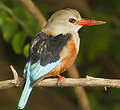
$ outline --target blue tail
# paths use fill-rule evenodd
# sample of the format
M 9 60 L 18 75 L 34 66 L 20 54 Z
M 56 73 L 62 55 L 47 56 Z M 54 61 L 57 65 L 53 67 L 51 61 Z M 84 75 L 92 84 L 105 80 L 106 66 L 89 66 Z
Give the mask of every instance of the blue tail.
M 27 70 L 27 74 L 25 86 L 22 93 L 21 97 L 18 104 L 18 109 L 23 109 L 24 108 L 26 104 L 30 94 L 32 90 L 31 84 L 31 80 L 30 69 L 31 64 L 29 62 Z

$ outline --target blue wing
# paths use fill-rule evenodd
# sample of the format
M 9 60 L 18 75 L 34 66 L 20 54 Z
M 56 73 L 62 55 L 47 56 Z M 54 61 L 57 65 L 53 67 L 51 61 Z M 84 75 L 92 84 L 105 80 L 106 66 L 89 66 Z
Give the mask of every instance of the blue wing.
M 38 61 L 35 63 L 31 65 L 31 63 L 29 62 L 27 62 L 25 68 L 24 67 L 24 72 L 27 72 L 26 77 L 26 81 L 25 86 L 22 93 L 21 97 L 18 104 L 18 109 L 23 109 L 24 108 L 26 104 L 30 94 L 32 90 L 31 83 L 32 81 L 34 81 L 35 81 L 45 76 L 46 75 L 56 67 L 60 62 L 60 60 L 59 60 L 55 62 L 53 62 L 44 66 L 42 66 L 40 65 L 40 61 Z M 31 81 L 31 78 L 33 80 Z M 25 73 L 24 74 L 25 76 Z
M 40 65 L 40 61 L 38 61 L 34 64 L 31 66 L 31 77 L 33 81 L 35 81 L 45 76 L 46 75 L 58 65 L 61 61 L 60 58 L 58 61 L 50 63 L 44 66 Z

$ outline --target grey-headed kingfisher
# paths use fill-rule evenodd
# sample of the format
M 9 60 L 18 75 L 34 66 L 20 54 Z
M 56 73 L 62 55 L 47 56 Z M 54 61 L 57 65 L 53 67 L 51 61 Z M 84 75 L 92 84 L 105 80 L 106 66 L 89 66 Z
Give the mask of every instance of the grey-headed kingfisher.
M 26 104 L 33 87 L 36 83 L 38 81 L 47 77 L 54 76 L 58 76 L 60 81 L 61 78 L 60 73 L 64 72 L 64 71 L 72 65 L 78 53 L 79 49 L 80 42 L 80 38 L 78 32 L 81 27 L 85 26 L 102 24 L 106 23 L 102 21 L 91 20 L 85 19 L 80 16 L 79 12 L 74 9 L 66 8 L 68 9 L 63 9 L 59 11 L 56 11 L 49 19 L 47 23 L 41 31 L 42 32 L 38 32 L 33 38 L 30 44 L 28 61 L 27 62 L 24 69 L 24 74 L 26 82 L 20 99 L 18 105 L 18 109 L 22 109 L 24 108 Z

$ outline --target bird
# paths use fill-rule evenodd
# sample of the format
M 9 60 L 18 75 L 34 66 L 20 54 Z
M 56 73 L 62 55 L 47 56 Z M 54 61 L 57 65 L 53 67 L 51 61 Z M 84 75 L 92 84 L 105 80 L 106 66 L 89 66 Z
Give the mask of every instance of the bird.
M 25 107 L 32 89 L 37 82 L 44 79 L 44 78 L 52 76 L 58 76 L 58 83 L 62 78 L 62 76 L 60 74 L 64 72 L 66 70 L 73 64 L 76 57 L 78 53 L 79 49 L 80 42 L 80 38 L 78 33 L 79 29 L 83 27 L 84 26 L 97 25 L 101 24 L 105 24 L 107 22 L 103 21 L 89 20 L 90 19 L 81 18 L 80 14 L 77 10 L 69 8 L 65 8 L 67 9 L 62 9 L 57 11 L 49 18 L 47 23 L 41 30 L 41 31 L 36 34 L 32 39 L 30 43 L 29 51 L 28 60 L 24 68 L 24 72 L 23 74 L 25 81 L 25 83 L 24 88 L 22 94 L 18 103 L 18 109 L 20 110 L 25 108 L 23 107 Z

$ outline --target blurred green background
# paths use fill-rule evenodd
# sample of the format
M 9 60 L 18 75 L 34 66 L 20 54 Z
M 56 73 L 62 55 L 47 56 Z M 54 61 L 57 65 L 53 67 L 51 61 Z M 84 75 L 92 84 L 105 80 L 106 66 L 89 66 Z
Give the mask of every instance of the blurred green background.
M 87 75 L 104 78 L 111 78 L 116 79 L 120 78 L 120 18 L 120 0 L 77 0 L 66 0 L 61 1 L 53 0 L 32 0 L 35 4 L 47 19 L 49 18 L 51 14 L 60 9 L 68 7 L 77 9 L 80 12 L 81 16 L 86 18 L 106 21 L 107 24 L 97 26 L 83 27 L 79 32 L 81 40 L 81 44 L 79 54 L 75 62 L 80 73 L 81 77 L 85 77 Z M 18 72 L 21 77 L 23 69 L 26 62 L 28 53 L 29 43 L 31 39 L 36 33 L 40 31 L 40 29 L 37 23 L 24 7 L 20 1 L 12 0 L 1 0 L 0 3 L 0 68 L 1 66 L 0 75 L 0 81 L 13 78 L 12 74 L 9 67 L 11 63 Z M 34 89 L 26 107 L 25 110 L 67 110 L 82 110 L 77 101 L 74 92 L 73 88 L 34 88 Z M 91 110 L 120 110 L 120 89 L 112 88 L 108 88 L 106 92 L 104 88 L 98 87 L 86 87 L 85 89 L 88 97 L 91 108 Z M 0 110 L 17 110 L 17 103 L 22 91 L 22 88 L 11 88 L 6 90 L 0 90 Z

